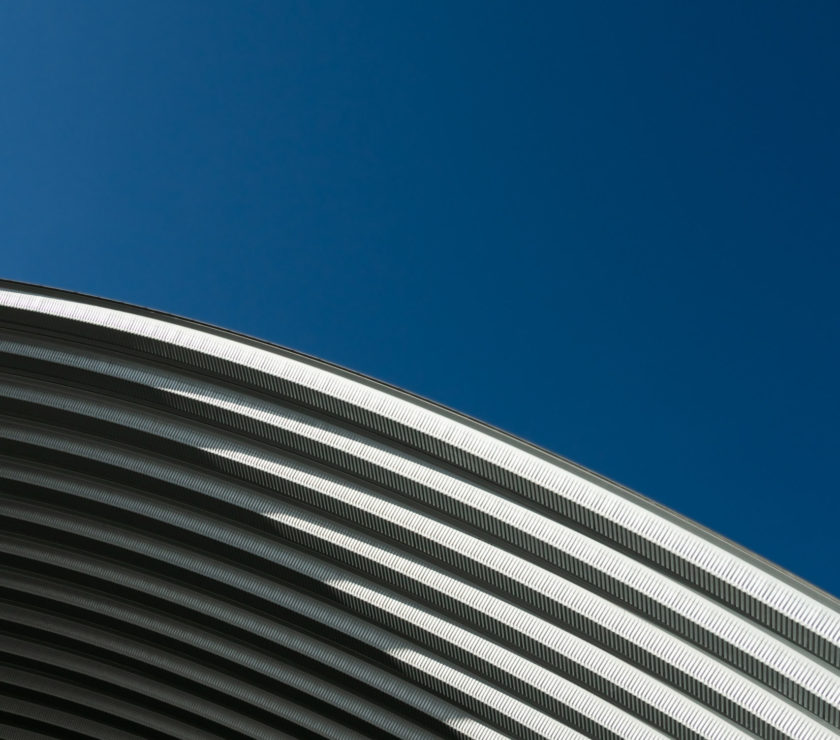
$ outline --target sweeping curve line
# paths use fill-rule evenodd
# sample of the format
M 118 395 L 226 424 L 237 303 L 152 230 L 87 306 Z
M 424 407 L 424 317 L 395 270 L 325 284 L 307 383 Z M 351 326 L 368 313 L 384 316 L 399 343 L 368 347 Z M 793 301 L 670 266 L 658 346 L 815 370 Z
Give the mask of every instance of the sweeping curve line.
M 141 308 L 51 289 L 0 280 L 0 714 L 0 732 L 19 737 L 198 737 L 599 738 L 831 738 L 840 736 L 840 605 L 836 599 L 698 525 L 577 465 L 431 402 L 304 355 L 210 326 Z

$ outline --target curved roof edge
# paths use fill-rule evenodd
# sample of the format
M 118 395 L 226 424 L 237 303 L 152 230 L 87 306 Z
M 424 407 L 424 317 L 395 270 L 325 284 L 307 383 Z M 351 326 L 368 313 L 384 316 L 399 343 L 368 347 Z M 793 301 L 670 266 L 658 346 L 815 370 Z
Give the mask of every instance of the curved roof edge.
M 0 667 L 0 714 L 20 728 L 47 734 L 62 722 L 91 737 L 145 736 L 142 717 L 157 736 L 489 738 L 785 738 L 826 740 L 840 736 L 840 601 L 673 511 L 524 440 L 387 384 L 268 342 L 157 311 L 44 287 L 0 280 L 0 614 Z
M 0 278 L 0 289 L 4 288 L 60 298 L 65 298 L 151 317 L 232 339 L 298 359 L 355 381 L 411 401 L 534 455 L 598 484 L 672 521 L 755 565 L 775 577 L 782 579 L 833 609 L 840 610 L 840 599 L 787 569 L 725 536 L 647 496 L 559 454 L 474 417 L 390 383 L 315 356 L 267 340 L 198 320 L 156 309 L 84 293 L 37 284 Z

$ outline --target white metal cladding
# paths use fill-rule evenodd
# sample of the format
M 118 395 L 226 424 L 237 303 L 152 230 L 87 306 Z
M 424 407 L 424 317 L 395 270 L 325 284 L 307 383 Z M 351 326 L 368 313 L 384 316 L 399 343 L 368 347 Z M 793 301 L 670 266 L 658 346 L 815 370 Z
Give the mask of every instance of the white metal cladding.
M 211 327 L 130 306 L 14 283 L 0 283 L 0 563 L 0 736 L 51 737 L 68 730 L 89 737 L 277 737 L 826 738 L 840 736 L 840 610 L 835 599 L 689 521 L 566 461 L 422 399 L 287 350 Z

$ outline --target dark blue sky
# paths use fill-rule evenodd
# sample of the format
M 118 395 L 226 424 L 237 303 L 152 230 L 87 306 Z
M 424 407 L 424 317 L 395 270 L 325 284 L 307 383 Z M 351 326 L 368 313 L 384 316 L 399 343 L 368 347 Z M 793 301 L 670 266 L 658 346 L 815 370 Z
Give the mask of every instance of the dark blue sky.
M 143 2 L 0 3 L 0 243 L 1 275 L 147 305 L 253 334 L 389 381 L 506 429 L 601 472 L 721 532 L 832 592 L 840 595 L 837 482 L 840 354 L 840 47 L 837 3 L 424 3 Z

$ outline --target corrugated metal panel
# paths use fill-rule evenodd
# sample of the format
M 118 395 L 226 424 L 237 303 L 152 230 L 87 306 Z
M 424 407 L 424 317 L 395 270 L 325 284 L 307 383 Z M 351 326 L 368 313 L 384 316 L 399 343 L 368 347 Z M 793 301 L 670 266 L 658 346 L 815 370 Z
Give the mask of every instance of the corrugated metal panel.
M 266 736 L 368 737 L 825 738 L 840 736 L 840 611 L 836 600 L 675 514 L 563 460 L 422 399 L 287 350 L 185 320 L 97 299 L 0 282 L 0 552 L 8 567 L 0 576 L 0 660 L 12 679 L 0 682 L 0 722 L 35 735 L 62 721 L 93 738 L 109 727 L 130 737 L 144 715 L 149 737 Z

